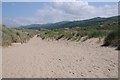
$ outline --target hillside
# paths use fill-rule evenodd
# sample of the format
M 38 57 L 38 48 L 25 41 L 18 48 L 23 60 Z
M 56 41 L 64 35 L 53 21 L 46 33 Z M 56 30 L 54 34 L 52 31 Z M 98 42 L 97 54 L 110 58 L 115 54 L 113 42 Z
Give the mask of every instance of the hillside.
M 42 28 L 49 29 L 53 29 L 68 28 L 80 27 L 95 26 L 100 26 L 107 23 L 113 23 L 117 22 L 120 17 L 120 16 L 113 16 L 115 17 L 104 18 L 98 17 L 86 20 L 76 21 L 66 21 L 54 23 L 44 24 L 34 24 L 23 26 L 19 26 L 23 28 L 34 29 L 38 29 Z

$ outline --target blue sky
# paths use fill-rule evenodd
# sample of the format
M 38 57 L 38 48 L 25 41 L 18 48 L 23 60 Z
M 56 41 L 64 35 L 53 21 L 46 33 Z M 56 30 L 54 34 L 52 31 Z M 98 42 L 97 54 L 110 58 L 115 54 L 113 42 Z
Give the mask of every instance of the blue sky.
M 3 16 L 10 17 L 21 17 L 19 16 L 25 17 L 29 17 L 34 15 L 34 13 L 32 12 L 34 12 L 38 9 L 42 8 L 47 4 L 49 3 L 45 3 L 41 2 L 40 3 L 36 2 L 4 2 L 3 5 L 2 9 L 3 15 Z
M 55 0 L 4 0 L 1 2 L 53 2 Z M 119 0 L 84 0 L 82 1 L 93 2 L 119 2 Z M 69 1 L 73 1 L 71 0 L 63 0 L 69 2 Z M 56 0 L 59 1 L 64 1 L 62 0 Z M 78 1 L 80 0 L 75 0 Z
M 81 1 L 77 2 L 45 2 L 3 2 L 2 7 L 2 18 L 3 24 L 4 24 L 10 27 L 17 27 L 22 25 L 37 24 L 52 23 L 62 21 L 80 20 L 87 19 L 95 17 L 107 17 L 116 16 L 118 12 L 118 9 L 117 2 L 88 2 Z

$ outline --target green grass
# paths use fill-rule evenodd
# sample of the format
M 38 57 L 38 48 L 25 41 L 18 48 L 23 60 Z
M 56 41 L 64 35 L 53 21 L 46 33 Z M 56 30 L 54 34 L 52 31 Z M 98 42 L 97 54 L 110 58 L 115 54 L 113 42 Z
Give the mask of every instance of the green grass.
M 2 35 L 1 39 L 0 40 L 1 40 L 0 45 L 4 46 L 8 46 L 12 44 L 13 43 L 24 43 L 28 41 L 29 41 L 29 39 L 33 37 L 37 32 L 37 31 L 25 29 L 11 29 L 4 26 L 2 26 L 2 28 L 0 30 L 0 35 Z
M 88 36 L 88 39 L 91 38 L 95 37 L 93 38 L 99 38 L 100 37 L 101 38 L 106 36 L 110 31 L 111 30 L 100 30 L 93 29 L 91 30 L 92 29 L 88 30 L 75 29 L 77 30 L 73 29 L 75 30 L 69 29 L 71 30 L 66 29 L 68 30 L 64 29 L 60 29 L 56 30 L 40 30 L 40 37 L 46 39 L 57 40 L 62 39 L 74 41 L 80 41 L 81 38 L 85 36 Z
M 106 37 L 104 41 L 103 47 L 104 46 L 117 46 L 120 51 L 120 28 L 115 30 L 114 30 L 109 33 Z
M 28 41 L 30 41 L 28 40 L 34 36 L 34 35 L 39 34 L 38 37 L 41 37 L 44 41 L 44 39 L 51 40 L 59 40 L 61 39 L 73 41 L 77 41 L 77 42 L 81 40 L 82 37 L 86 37 L 81 41 L 84 41 L 91 38 L 100 38 L 98 39 L 104 38 L 104 42 L 103 46 L 113 46 L 118 47 L 119 51 L 120 49 L 120 28 L 118 28 L 118 24 L 114 24 L 108 25 L 105 24 L 104 26 L 100 27 L 94 26 L 96 27 L 82 27 L 78 28 L 64 29 L 53 29 L 55 30 L 40 29 L 39 31 L 26 29 L 21 28 L 20 30 L 20 28 L 14 29 L 10 29 L 4 26 L 0 27 L 0 45 L 5 46 L 11 45 L 13 43 L 24 43 Z
M 120 29 L 118 29 L 118 25 L 116 24 L 113 25 L 109 27 L 107 24 L 107 26 L 99 27 L 84 27 L 69 29 L 64 29 L 48 30 L 46 29 L 40 30 L 40 36 L 42 39 L 53 40 L 59 40 L 61 39 L 73 41 L 77 41 L 77 42 L 81 40 L 82 37 L 84 37 L 86 38 L 82 41 L 86 41 L 87 39 L 94 38 L 100 38 L 98 39 L 104 38 L 104 44 L 102 45 L 107 46 L 111 46 L 118 47 L 119 50 L 120 48 Z

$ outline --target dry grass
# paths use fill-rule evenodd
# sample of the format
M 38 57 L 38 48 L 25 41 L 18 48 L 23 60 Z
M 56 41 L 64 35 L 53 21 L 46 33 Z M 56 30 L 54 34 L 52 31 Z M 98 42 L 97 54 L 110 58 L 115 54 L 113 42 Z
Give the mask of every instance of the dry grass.
M 37 33 L 37 31 L 25 29 L 13 29 L 7 28 L 7 27 L 3 25 L 2 28 L 1 30 L 0 28 L 0 32 L 1 38 L 0 37 L 1 43 L 0 44 L 3 46 L 7 46 L 12 44 L 10 43 L 25 43 L 26 42 L 31 38 Z

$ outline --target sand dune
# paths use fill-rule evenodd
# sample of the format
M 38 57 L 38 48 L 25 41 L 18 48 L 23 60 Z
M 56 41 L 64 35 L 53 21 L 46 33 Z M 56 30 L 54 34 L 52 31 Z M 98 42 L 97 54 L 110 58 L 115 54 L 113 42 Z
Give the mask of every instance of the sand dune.
M 81 43 L 82 42 L 78 42 L 64 41 L 63 40 L 57 41 L 50 41 L 42 40 L 39 38 L 33 37 L 35 38 L 31 39 L 28 43 L 22 45 L 18 43 L 19 44 L 12 44 L 14 45 L 7 48 L 3 48 L 3 63 L 2 67 L 3 73 L 3 78 L 117 78 L 118 76 L 118 51 L 113 48 L 100 47 L 101 43 L 95 43 L 99 40 L 97 39 L 91 39 Z
M 0 79 L 2 79 L 2 47 L 0 45 Z

